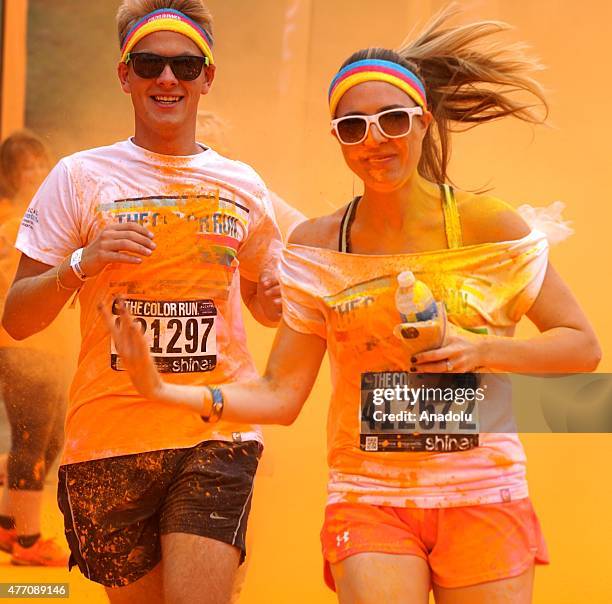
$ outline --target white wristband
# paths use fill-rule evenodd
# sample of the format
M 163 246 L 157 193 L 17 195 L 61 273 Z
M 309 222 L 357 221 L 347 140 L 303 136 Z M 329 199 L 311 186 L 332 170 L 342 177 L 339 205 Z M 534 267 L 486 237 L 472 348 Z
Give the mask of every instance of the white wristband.
M 88 278 L 83 271 L 80 264 L 84 248 L 79 248 L 71 254 L 70 265 L 76 276 L 82 281 L 86 280 Z

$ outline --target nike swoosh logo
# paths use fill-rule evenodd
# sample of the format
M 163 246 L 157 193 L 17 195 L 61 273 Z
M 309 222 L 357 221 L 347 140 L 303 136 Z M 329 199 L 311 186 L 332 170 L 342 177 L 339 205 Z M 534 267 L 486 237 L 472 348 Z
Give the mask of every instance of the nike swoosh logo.
M 210 513 L 210 518 L 214 520 L 225 520 L 229 518 L 220 515 L 215 511 L 214 511 Z

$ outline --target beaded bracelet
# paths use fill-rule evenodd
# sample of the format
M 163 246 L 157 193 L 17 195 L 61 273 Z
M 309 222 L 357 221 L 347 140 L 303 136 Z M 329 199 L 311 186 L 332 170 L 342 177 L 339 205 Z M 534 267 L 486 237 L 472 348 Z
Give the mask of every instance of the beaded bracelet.
M 208 423 L 217 423 L 221 418 L 224 406 L 224 401 L 221 389 L 213 386 L 206 385 L 211 397 L 211 407 L 208 415 L 202 415 L 203 420 Z

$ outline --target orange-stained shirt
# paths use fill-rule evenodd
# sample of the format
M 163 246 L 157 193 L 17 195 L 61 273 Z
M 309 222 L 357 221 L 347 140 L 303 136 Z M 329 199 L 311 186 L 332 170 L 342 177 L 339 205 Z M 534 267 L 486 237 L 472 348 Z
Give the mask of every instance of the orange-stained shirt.
M 274 211 L 276 220 L 282 235 L 283 242 L 287 243 L 293 231 L 298 225 L 307 220 L 305 215 L 294 207 L 290 205 L 275 192 L 269 191 L 270 197 Z
M 437 300 L 444 302 L 450 322 L 471 330 L 509 336 L 536 298 L 547 268 L 548 246 L 545 235 L 534 230 L 523 239 L 420 253 L 391 255 L 363 255 L 289 244 L 283 254 L 280 273 L 283 298 L 283 319 L 293 330 L 325 338 L 330 359 L 332 390 L 328 419 L 329 502 L 356 501 L 378 505 L 431 508 L 492 503 L 528 496 L 524 452 L 510 415 L 511 393 L 506 375 L 480 374 L 480 386 L 487 393 L 485 399 L 473 407 L 470 418 L 459 413 L 469 411 L 469 403 L 438 404 L 434 411 L 455 413 L 462 419 L 429 421 L 431 406 L 420 386 L 447 387 L 454 378 L 452 374 L 438 383 L 409 372 L 410 358 L 409 341 L 397 340 L 392 331 L 401 319 L 394 300 L 398 273 L 409 270 L 429 287 Z M 386 417 L 385 426 L 374 411 L 386 411 L 386 389 L 394 400 L 405 401 L 394 408 L 416 413 Z M 421 398 L 411 396 L 420 390 Z
M 208 439 L 237 440 L 262 439 L 258 427 L 227 423 L 205 424 L 197 413 L 186 408 L 146 401 L 135 391 L 116 354 L 97 307 L 102 303 L 117 313 L 112 299 L 120 293 L 144 331 L 156 364 L 166 381 L 185 384 L 216 384 L 253 378 L 257 375 L 247 347 L 242 318 L 238 268 L 242 277 L 257 282 L 262 268 L 279 254 L 280 238 L 265 185 L 250 166 L 224 158 L 209 148 L 195 155 L 182 157 L 159 155 L 127 141 L 78 153 L 61 160 L 41 187 L 24 216 L 16 245 L 24 254 L 46 264 L 57 265 L 75 249 L 90 244 L 105 224 L 138 221 L 155 234 L 156 251 L 139 265 L 110 264 L 96 277 L 86 281 L 79 295 L 81 310 L 81 348 L 78 366 L 71 389 L 62 464 L 162 449 L 189 447 Z

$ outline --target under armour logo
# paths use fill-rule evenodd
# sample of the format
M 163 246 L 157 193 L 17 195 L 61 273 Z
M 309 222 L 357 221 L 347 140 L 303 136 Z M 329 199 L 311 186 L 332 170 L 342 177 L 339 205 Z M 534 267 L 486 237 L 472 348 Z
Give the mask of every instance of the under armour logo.
M 337 547 L 341 547 L 342 543 L 347 543 L 349 539 L 349 532 L 347 529 L 341 536 L 340 534 L 336 536 L 337 546 Z

